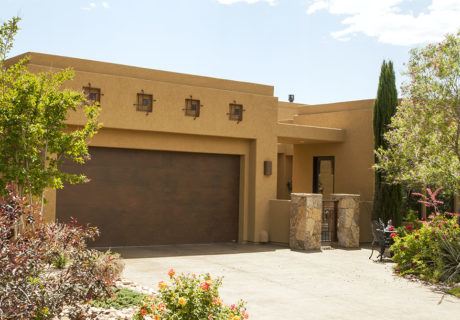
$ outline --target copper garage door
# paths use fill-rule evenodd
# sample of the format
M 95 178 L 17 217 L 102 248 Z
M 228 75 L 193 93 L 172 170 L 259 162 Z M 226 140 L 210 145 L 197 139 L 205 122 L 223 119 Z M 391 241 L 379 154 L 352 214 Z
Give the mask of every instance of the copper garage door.
M 92 147 L 90 151 L 92 159 L 83 166 L 72 164 L 63 165 L 63 170 L 70 172 L 84 172 L 92 181 L 81 185 L 67 186 L 57 194 L 57 217 L 59 221 L 67 221 L 72 217 L 76 217 L 79 223 L 90 223 L 100 228 L 101 235 L 94 246 L 140 246 L 144 245 L 222 242 L 237 240 L 238 233 L 240 156 L 121 149 Z

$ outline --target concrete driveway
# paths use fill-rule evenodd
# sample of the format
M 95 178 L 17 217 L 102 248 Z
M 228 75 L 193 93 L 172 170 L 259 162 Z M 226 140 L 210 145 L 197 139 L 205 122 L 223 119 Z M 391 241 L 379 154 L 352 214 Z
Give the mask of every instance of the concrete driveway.
M 269 245 L 212 244 L 214 245 L 195 245 L 163 246 L 122 249 L 117 250 L 126 259 L 124 278 L 154 289 L 159 281 L 167 279 L 167 270 L 172 267 L 179 272 L 198 273 L 208 273 L 224 277 L 221 293 L 225 303 L 232 303 L 241 298 L 247 301 L 250 319 L 326 319 L 418 319 L 460 319 L 460 299 L 438 293 L 423 285 L 393 276 L 391 263 L 378 263 L 368 260 L 370 249 L 350 250 L 333 249 L 310 253 L 294 252 L 284 247 Z

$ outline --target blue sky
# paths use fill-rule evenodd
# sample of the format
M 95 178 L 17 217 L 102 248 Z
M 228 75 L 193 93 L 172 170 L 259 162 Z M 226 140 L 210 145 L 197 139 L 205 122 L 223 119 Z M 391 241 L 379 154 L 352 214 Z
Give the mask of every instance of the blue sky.
M 12 55 L 33 51 L 91 59 L 158 69 L 275 85 L 275 95 L 285 101 L 290 93 L 295 94 L 297 103 L 322 103 L 375 97 L 380 66 L 383 59 L 393 59 L 399 83 L 410 48 L 442 39 L 443 34 L 457 30 L 460 26 L 460 0 L 148 0 L 0 0 L 0 21 L 17 14 L 23 19 Z

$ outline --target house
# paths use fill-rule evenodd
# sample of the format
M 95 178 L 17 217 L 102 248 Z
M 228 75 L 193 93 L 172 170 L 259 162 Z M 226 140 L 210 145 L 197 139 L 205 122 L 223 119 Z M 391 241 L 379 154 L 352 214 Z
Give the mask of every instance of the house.
M 322 193 L 325 198 L 332 193 L 360 194 L 360 241 L 370 241 L 370 227 L 373 187 L 373 164 L 372 99 L 319 105 L 310 105 L 278 101 L 273 86 L 162 71 L 32 52 L 9 59 L 10 64 L 27 54 L 30 58 L 29 68 L 32 72 L 55 71 L 70 67 L 75 70 L 75 79 L 66 85 L 74 90 L 83 90 L 89 98 L 99 102 L 102 108 L 100 117 L 103 127 L 90 143 L 91 160 L 84 165 L 65 163 L 62 169 L 72 172 L 85 172 L 91 181 L 85 184 L 65 187 L 62 191 L 47 191 L 46 219 L 64 221 L 74 216 L 82 223 L 92 223 L 102 230 L 97 246 L 136 246 L 189 243 L 264 241 L 267 234 L 270 241 L 287 243 L 289 216 L 286 206 L 291 192 Z M 70 128 L 82 125 L 82 113 L 70 113 L 67 122 Z

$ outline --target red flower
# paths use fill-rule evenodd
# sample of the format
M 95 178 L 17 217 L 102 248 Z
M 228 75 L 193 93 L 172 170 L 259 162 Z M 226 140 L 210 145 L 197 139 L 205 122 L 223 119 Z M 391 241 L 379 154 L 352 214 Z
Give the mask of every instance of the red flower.
M 393 240 L 397 235 L 396 233 L 391 233 L 390 236 Z
M 204 291 L 208 291 L 210 286 L 208 282 L 204 282 L 200 284 L 200 288 Z
M 388 227 L 389 232 L 390 231 L 394 231 L 395 227 L 394 229 L 394 225 L 393 227 L 392 225 Z
M 409 224 L 405 226 L 405 229 L 410 232 L 411 231 L 413 230 L 413 225 L 411 224 Z

